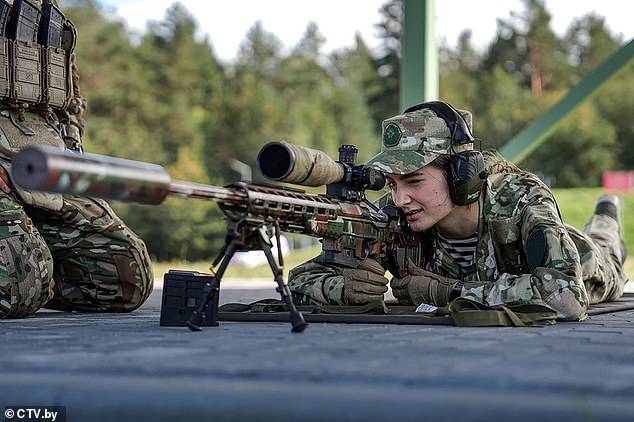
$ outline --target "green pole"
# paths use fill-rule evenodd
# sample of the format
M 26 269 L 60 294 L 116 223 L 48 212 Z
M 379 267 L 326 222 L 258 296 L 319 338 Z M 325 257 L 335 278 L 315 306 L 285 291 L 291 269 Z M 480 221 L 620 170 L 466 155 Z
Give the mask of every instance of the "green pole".
M 403 0 L 402 4 L 403 10 L 401 49 L 400 102 L 401 110 L 411 105 L 425 101 L 438 100 L 438 56 L 435 29 L 435 0 Z
M 500 153 L 510 161 L 519 162 L 525 158 L 543 142 L 547 139 L 559 122 L 563 119 L 605 82 L 634 57 L 634 39 L 633 39 L 610 56 L 585 77 L 557 103 L 512 139 L 500 149 Z

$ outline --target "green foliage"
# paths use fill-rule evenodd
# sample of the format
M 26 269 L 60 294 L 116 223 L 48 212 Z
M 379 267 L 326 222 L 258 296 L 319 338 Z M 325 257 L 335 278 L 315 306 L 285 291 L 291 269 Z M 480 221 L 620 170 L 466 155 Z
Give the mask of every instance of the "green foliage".
M 402 0 L 389 0 L 380 8 L 381 22 L 375 25 L 383 41 L 379 52 L 374 62 L 379 80 L 380 89 L 368 97 L 368 105 L 376 126 L 380 128 L 380 122 L 388 116 L 397 114 L 400 110 L 400 61 L 401 57 L 400 48 L 402 9 Z
M 524 167 L 535 170 L 549 177 L 556 175 L 555 185 L 562 187 L 572 187 L 595 186 L 600 185 L 603 172 L 614 168 L 616 164 L 616 147 L 615 130 L 607 121 L 599 116 L 597 110 L 589 103 L 585 103 L 562 123 L 553 136 L 557 138 L 557 142 L 546 142 L 523 163 Z M 562 166 L 560 151 L 564 150 L 569 157 L 575 157 Z
M 477 97 L 473 99 L 474 127 L 474 133 L 489 145 L 498 148 L 505 144 L 517 133 L 537 117 L 547 107 L 542 97 L 534 98 L 529 90 L 515 83 L 512 76 L 497 66 L 477 80 Z
M 365 161 L 379 151 L 381 120 L 399 112 L 401 0 L 385 0 L 376 29 L 383 41 L 378 51 L 371 51 L 359 34 L 353 46 L 327 56 L 322 50 L 325 40 L 315 23 L 308 24 L 301 41 L 287 52 L 274 34 L 267 32 L 259 21 L 248 31 L 235 62 L 220 65 L 208 40 L 199 36 L 199 24 L 183 3 L 174 3 L 161 20 L 152 22 L 142 34 L 132 34 L 121 20 L 101 7 L 96 0 L 73 0 L 63 11 L 78 27 L 77 60 L 81 75 L 81 93 L 89 100 L 84 144 L 87 151 L 163 164 L 175 179 L 220 185 L 239 179 L 229 164 L 236 159 L 254 167 L 258 149 L 270 140 L 283 140 L 322 150 L 336 158 L 338 146 L 349 142 L 360 147 L 359 159 Z M 469 32 L 462 33 L 457 48 L 441 47 L 440 98 L 473 112 L 475 135 L 483 140 L 483 147 L 503 145 L 550 106 L 623 42 L 608 31 L 603 18 L 590 14 L 573 23 L 564 37 L 558 38 L 550 27 L 550 16 L 541 0 L 524 0 L 525 10 L 499 22 L 497 35 L 485 52 L 473 47 Z M 598 186 L 602 171 L 613 168 L 634 168 L 634 128 L 629 117 L 634 114 L 634 62 L 603 86 L 594 97 L 555 130 L 548 141 L 523 164 L 554 181 L 555 186 Z M 113 204 L 124 220 L 144 238 L 152 255 L 162 260 L 209 260 L 223 243 L 225 226 L 216 204 L 171 199 L 159 207 Z
M 634 115 L 634 61 L 630 61 L 630 63 L 622 69 L 608 82 L 604 86 L 600 88 L 595 98 L 594 103 L 605 120 L 607 120 L 616 132 L 617 145 L 615 148 L 615 153 L 618 159 L 618 167 L 622 169 L 634 169 L 634 125 L 631 118 L 625 117 Z
M 511 19 L 499 20 L 498 25 L 497 36 L 488 51 L 484 63 L 484 68 L 490 70 L 499 65 L 503 66 L 522 86 L 530 88 L 531 92 L 538 95 L 547 89 L 556 89 L 568 86 L 566 76 L 569 72 L 570 65 L 562 52 L 563 47 L 550 26 L 551 15 L 545 8 L 543 0 L 524 0 L 525 10 L 522 14 L 511 15 Z

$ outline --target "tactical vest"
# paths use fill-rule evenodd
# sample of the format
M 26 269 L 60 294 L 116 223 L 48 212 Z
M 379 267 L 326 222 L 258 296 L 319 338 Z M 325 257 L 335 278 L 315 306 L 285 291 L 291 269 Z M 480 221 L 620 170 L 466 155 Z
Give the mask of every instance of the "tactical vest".
M 11 3 L 6 0 L 0 0 L 0 164 L 9 174 L 11 156 L 27 145 L 40 144 L 62 148 L 80 149 L 80 139 L 64 133 L 65 124 L 60 124 L 59 116 L 68 114 L 75 101 L 73 87 L 72 57 L 76 40 L 76 32 L 71 22 L 67 20 L 57 6 L 56 0 L 15 0 Z M 23 202 L 31 206 L 59 211 L 63 203 L 61 194 L 27 191 L 14 184 L 12 189 Z
M 72 96 L 70 61 L 75 45 L 76 37 L 75 29 L 58 8 L 51 1 L 35 2 L 27 0 L 14 0 L 12 5 L 6 0 L 0 0 L 0 76 L 0 101 L 19 109 L 42 112 L 63 110 L 68 104 Z

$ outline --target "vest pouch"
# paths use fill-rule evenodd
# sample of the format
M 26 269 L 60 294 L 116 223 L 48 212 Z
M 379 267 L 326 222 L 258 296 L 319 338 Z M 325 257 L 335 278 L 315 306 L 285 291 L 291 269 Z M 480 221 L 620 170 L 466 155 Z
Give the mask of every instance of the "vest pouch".
M 42 47 L 42 62 L 43 102 L 53 107 L 62 108 L 66 105 L 67 95 L 67 77 L 65 52 L 62 48 Z
M 9 40 L 3 37 L 0 37 L 0 98 L 9 98 Z
M 61 137 L 56 130 L 51 127 L 41 116 L 33 113 L 24 113 L 24 120 L 19 122 L 20 126 L 31 130 L 33 135 L 25 135 L 12 121 L 9 109 L 0 111 L 0 157 L 10 160 L 13 155 L 26 146 L 31 145 L 48 145 L 64 150 L 64 143 Z M 63 203 L 63 198 L 61 194 L 55 193 L 48 193 L 25 190 L 14 184 L 12 188 L 24 203 L 36 207 L 57 211 L 61 210 Z M 10 175 L 10 166 L 2 160 L 3 166 Z
M 20 41 L 15 41 L 9 40 L 9 47 L 10 54 L 13 58 L 12 64 L 13 84 L 13 88 L 11 94 L 11 98 L 17 102 L 21 103 L 25 102 L 32 105 L 40 103 L 42 96 L 41 83 L 40 78 L 41 70 L 40 45 Z

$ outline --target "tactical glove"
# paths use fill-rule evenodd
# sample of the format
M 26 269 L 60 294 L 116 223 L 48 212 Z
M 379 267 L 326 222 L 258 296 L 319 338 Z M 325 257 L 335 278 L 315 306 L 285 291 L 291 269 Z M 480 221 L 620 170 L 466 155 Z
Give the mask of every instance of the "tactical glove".
M 388 289 L 387 287 L 388 281 L 385 277 L 386 270 L 376 261 L 368 258 L 361 261 L 357 269 L 343 269 L 344 286 L 343 291 L 343 300 L 346 305 L 352 305 L 363 304 L 384 300 L 384 295 Z
M 0 190 L 5 193 L 7 193 L 11 192 L 11 184 L 10 179 L 7 172 L 4 168 L 4 167 L 0 166 Z
M 54 292 L 55 282 L 53 278 L 51 278 L 51 279 L 49 282 L 49 287 L 47 301 L 51 301 L 54 297 Z
M 455 288 L 457 296 L 459 294 L 458 287 L 461 281 L 437 275 L 416 266 L 410 261 L 408 268 L 409 275 L 401 279 L 393 278 L 390 284 L 394 297 L 398 300 L 399 304 L 416 305 L 423 303 L 439 306 L 445 306 L 450 302 L 452 293 Z

